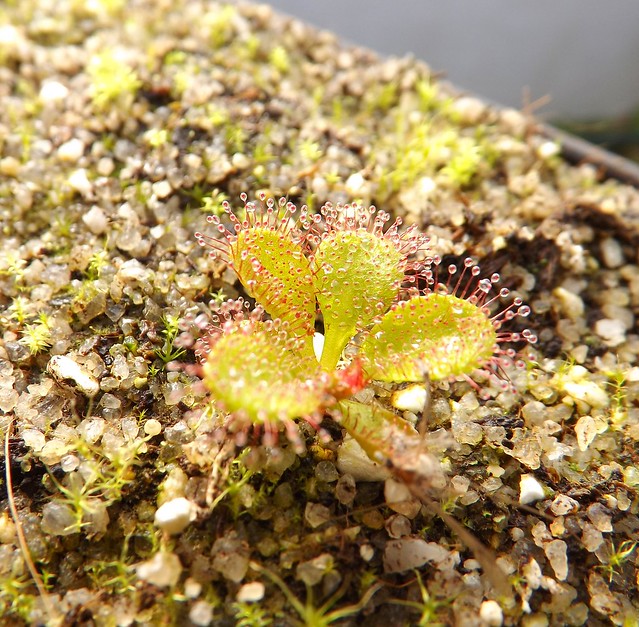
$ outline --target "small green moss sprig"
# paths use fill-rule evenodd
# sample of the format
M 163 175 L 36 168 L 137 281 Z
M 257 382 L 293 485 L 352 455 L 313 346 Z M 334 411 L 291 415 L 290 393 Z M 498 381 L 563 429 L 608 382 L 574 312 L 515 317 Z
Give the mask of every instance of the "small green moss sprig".
M 498 291 L 499 274 L 480 279 L 480 267 L 467 258 L 460 268 L 452 264 L 442 271 L 440 258 L 428 255 L 428 238 L 413 225 L 402 231 L 400 218 L 387 227 L 390 215 L 371 207 L 326 204 L 315 214 L 284 200 L 262 199 L 250 203 L 243 194 L 244 209 L 236 214 L 225 201 L 223 216 L 209 216 L 219 235 L 195 234 L 200 244 L 212 249 L 211 255 L 228 263 L 248 293 L 259 305 L 253 310 L 241 299 L 214 306 L 212 318 L 201 316 L 183 321 L 182 343 L 195 346 L 200 364 L 196 369 L 215 404 L 230 416 L 229 425 L 244 437 L 249 426 L 264 430 L 271 440 L 283 424 L 294 443 L 298 438 L 294 420 L 303 417 L 316 427 L 327 410 L 331 410 L 372 457 L 387 456 L 395 436 L 403 439 L 405 430 L 385 410 L 368 408 L 348 399 L 370 381 L 394 382 L 464 379 L 479 389 L 472 377 L 480 370 L 506 388 L 509 384 L 501 371 L 516 355 L 514 348 L 502 348 L 505 343 L 537 341 L 532 331 L 502 331 L 503 323 L 529 314 L 529 308 L 516 298 L 506 305 L 499 304 L 511 295 L 505 287 Z M 325 335 L 314 333 L 317 316 L 322 315 Z M 381 437 L 387 426 L 393 432 Z

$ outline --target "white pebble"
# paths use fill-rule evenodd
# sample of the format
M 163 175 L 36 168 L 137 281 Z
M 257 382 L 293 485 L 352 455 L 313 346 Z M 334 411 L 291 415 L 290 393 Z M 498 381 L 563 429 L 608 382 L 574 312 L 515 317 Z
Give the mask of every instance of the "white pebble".
M 96 167 L 96 170 L 99 175 L 108 177 L 112 174 L 115 169 L 115 164 L 114 160 L 109 157 L 103 157 L 98 160 Z
M 548 159 L 553 157 L 559 154 L 561 150 L 559 144 L 553 141 L 546 141 L 540 145 L 537 149 L 537 154 L 540 159 Z
M 451 109 L 453 113 L 458 114 L 461 124 L 475 124 L 480 121 L 486 109 L 486 105 L 480 100 L 474 97 L 460 97 L 451 104 Z
M 493 600 L 487 600 L 482 603 L 480 609 L 479 614 L 483 624 L 489 627 L 500 627 L 503 623 L 503 611 L 497 602 Z
M 46 437 L 40 430 L 31 428 L 26 429 L 22 430 L 21 435 L 25 445 L 37 453 L 43 449 L 46 443 Z
M 597 427 L 594 419 L 588 415 L 580 417 L 575 425 L 575 432 L 577 439 L 578 446 L 581 451 L 586 451 L 596 436 L 597 434 Z
M 612 519 L 607 509 L 601 503 L 592 503 L 587 510 L 587 515 L 595 528 L 604 533 L 609 533 L 613 531 Z
M 152 188 L 153 193 L 155 194 L 157 198 L 162 199 L 167 198 L 172 192 L 172 188 L 169 182 L 165 180 L 164 180 L 153 183 Z
M 529 587 L 533 590 L 539 588 L 542 584 L 542 580 L 543 574 L 540 566 L 536 560 L 531 557 L 529 561 L 522 567 L 522 574 L 525 578 Z
M 526 130 L 528 123 L 524 114 L 517 110 L 513 109 L 506 109 L 501 112 L 500 120 L 507 129 L 510 132 L 517 137 L 523 136 Z
M 416 186 L 418 191 L 422 196 L 427 197 L 434 191 L 437 189 L 437 185 L 434 179 L 430 177 L 423 177 L 418 180 Z
M 85 148 L 84 144 L 79 138 L 74 138 L 59 146 L 57 153 L 59 159 L 66 162 L 75 163 L 83 156 Z
M 616 320 L 623 324 L 623 325 L 626 330 L 631 329 L 634 325 L 634 315 L 630 309 L 626 307 L 618 305 L 612 302 L 607 302 L 602 305 L 601 309 L 606 318 Z
M 573 321 L 583 317 L 585 308 L 582 298 L 577 294 L 562 287 L 558 287 L 553 291 L 553 295 L 558 301 L 558 303 L 563 314 Z
M 602 318 L 595 323 L 594 327 L 595 333 L 601 337 L 605 341 L 608 346 L 613 347 L 625 342 L 625 337 L 626 327 L 623 321 L 614 319 Z
M 391 397 L 391 404 L 397 409 L 401 411 L 409 411 L 419 415 L 423 410 L 428 399 L 429 393 L 427 389 L 422 385 L 418 384 L 414 384 L 393 393 Z
M 87 213 L 83 215 L 82 220 L 93 235 L 99 235 L 105 232 L 108 227 L 108 220 L 104 212 L 98 207 L 94 205 Z
M 624 257 L 622 248 L 619 242 L 612 238 L 607 238 L 601 241 L 601 254 L 604 265 L 609 268 L 616 268 L 621 266 L 624 262 Z
M 149 560 L 141 563 L 135 566 L 136 573 L 140 579 L 159 587 L 170 587 L 175 586 L 178 582 L 181 574 L 182 568 L 180 561 L 177 555 L 167 552 L 158 552 Z
M 151 436 L 155 436 L 161 433 L 162 429 L 162 425 L 159 420 L 154 419 L 150 419 L 145 422 L 144 427 L 144 431 L 147 435 Z
M 196 515 L 195 505 L 190 501 L 183 497 L 178 497 L 162 504 L 155 513 L 154 524 L 167 533 L 173 535 L 181 532 L 195 519 Z
M 583 526 L 583 531 L 581 541 L 585 549 L 590 552 L 594 552 L 603 544 L 604 540 L 603 533 L 593 525 L 587 522 Z
M 190 577 L 185 580 L 184 585 L 184 593 L 186 597 L 190 599 L 194 599 L 201 595 L 202 589 L 202 584 L 194 578 Z
M 324 346 L 325 338 L 323 334 L 315 332 L 313 338 L 313 347 L 315 356 L 318 361 L 320 360 L 322 355 Z
M 69 176 L 68 181 L 69 185 L 75 190 L 84 195 L 88 195 L 92 190 L 92 185 L 88 178 L 86 169 L 83 168 L 76 170 Z
M 78 389 L 88 397 L 93 397 L 99 392 L 99 383 L 97 379 L 89 373 L 89 371 L 69 357 L 62 355 L 55 355 L 48 361 L 47 370 L 61 385 Z
M 244 153 L 238 152 L 233 154 L 231 161 L 234 168 L 240 169 L 244 169 L 248 168 L 251 164 L 251 162 L 247 156 Z
M 363 176 L 359 171 L 350 175 L 346 181 L 345 186 L 347 191 L 350 196 L 357 196 L 361 195 L 366 182 Z
M 189 612 L 189 618 L 191 622 L 198 627 L 206 627 L 211 624 L 213 617 L 213 607 L 208 601 L 200 600 L 193 604 Z
M 258 581 L 243 584 L 237 593 L 236 598 L 237 602 L 243 603 L 260 601 L 264 597 L 265 591 L 265 587 L 263 583 Z
M 386 504 L 392 508 L 393 506 L 411 499 L 411 494 L 409 488 L 403 483 L 390 478 L 385 481 L 384 493 Z
M 522 504 L 528 504 L 544 498 L 545 494 L 542 484 L 531 474 L 522 474 L 520 480 L 520 493 L 519 502 Z
M 98 441 L 101 436 L 103 435 L 106 428 L 106 421 L 102 418 L 86 418 L 78 425 L 77 430 L 81 437 L 88 443 L 93 444 Z
M 57 102 L 66 99 L 69 93 L 68 88 L 58 81 L 50 80 L 43 81 L 39 94 L 39 97 L 42 102 Z
M 365 544 L 360 547 L 360 555 L 364 561 L 368 562 L 374 557 L 375 551 L 372 546 L 368 544 Z
M 396 512 L 405 516 L 410 519 L 415 518 L 421 509 L 421 502 L 414 498 L 405 484 L 389 478 L 385 481 L 384 493 L 386 502 L 389 508 Z

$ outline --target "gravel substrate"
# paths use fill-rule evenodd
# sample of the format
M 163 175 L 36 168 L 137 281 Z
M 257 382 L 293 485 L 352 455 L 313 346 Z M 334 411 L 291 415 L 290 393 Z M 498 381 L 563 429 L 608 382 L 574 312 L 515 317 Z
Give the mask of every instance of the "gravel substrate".
M 327 625 L 340 619 L 344 625 L 635 625 L 638 620 L 639 344 L 635 317 L 639 308 L 639 192 L 633 187 L 602 178 L 595 166 L 569 163 L 528 116 L 457 94 L 414 59 L 382 59 L 257 5 L 191 0 L 21 0 L 0 6 L 0 430 L 11 458 L 2 458 L 3 486 L 0 492 L 0 613 L 5 624 L 96 625 Z M 276 451 L 258 445 L 236 450 L 188 372 L 165 367 L 171 360 L 193 362 L 193 354 L 174 345 L 179 319 L 243 292 L 229 268 L 208 258 L 193 237 L 227 198 L 235 205 L 241 192 L 281 197 L 318 209 L 325 201 L 370 203 L 421 228 L 430 236 L 432 251 L 452 264 L 471 256 L 532 306 L 528 325 L 539 338 L 524 369 L 509 373 L 517 392 L 481 383 L 492 395 L 486 402 L 467 382 L 441 384 L 433 390 L 429 431 L 440 433 L 447 485 L 434 499 L 488 548 L 491 561 L 508 576 L 513 593 L 499 595 L 471 547 L 397 480 L 359 454 L 328 418 L 324 423 L 333 440 L 322 442 L 303 424 L 307 452 L 298 456 L 284 440 Z M 363 392 L 403 409 L 391 385 Z M 39 592 L 24 556 L 26 547 L 41 581 Z

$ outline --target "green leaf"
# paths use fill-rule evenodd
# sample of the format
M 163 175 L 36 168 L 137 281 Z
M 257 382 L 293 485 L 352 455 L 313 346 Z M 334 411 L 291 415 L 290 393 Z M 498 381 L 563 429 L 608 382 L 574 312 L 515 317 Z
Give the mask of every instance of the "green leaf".
M 470 374 L 492 359 L 497 340 L 496 330 L 486 312 L 468 301 L 451 295 L 439 294 L 428 294 L 402 302 L 388 312 L 379 323 L 373 326 L 361 346 L 365 372 L 370 379 L 390 382 L 421 381 L 426 375 L 432 380 L 440 380 Z
M 314 283 L 325 326 L 325 339 L 321 362 L 322 366 L 331 371 L 336 365 L 344 348 L 354 335 L 365 328 L 386 311 L 397 296 L 404 275 L 403 256 L 392 242 L 364 229 L 350 231 L 338 231 L 331 233 L 320 242 L 313 258 Z
M 316 358 L 304 356 L 299 349 L 301 339 L 285 337 L 273 322 L 256 322 L 243 320 L 214 342 L 202 367 L 203 381 L 214 399 L 224 411 L 249 420 L 254 423 L 269 423 L 314 415 L 326 403 L 327 395 L 328 376 L 320 372 Z
M 310 265 L 301 245 L 293 240 L 289 233 L 262 226 L 254 226 L 239 231 L 236 240 L 229 244 L 229 255 L 233 268 L 247 291 L 265 310 L 274 319 L 279 319 L 289 324 L 288 333 L 306 338 L 302 350 L 309 356 L 313 355 L 312 342 L 316 309 L 315 290 L 312 279 Z
M 369 405 L 350 400 L 344 400 L 339 402 L 337 406 L 340 412 L 339 424 L 353 437 L 372 460 L 379 462 L 394 458 L 398 449 L 404 449 L 412 441 L 423 443 L 421 438 L 412 426 L 394 413 L 377 404 Z

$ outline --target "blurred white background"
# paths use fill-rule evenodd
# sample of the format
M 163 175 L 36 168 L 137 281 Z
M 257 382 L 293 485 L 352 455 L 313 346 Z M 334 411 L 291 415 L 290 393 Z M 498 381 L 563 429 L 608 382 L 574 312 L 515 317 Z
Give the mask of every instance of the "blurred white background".
M 539 112 L 544 119 L 584 120 L 619 116 L 639 107 L 639 0 L 316 0 L 268 0 L 268 4 L 284 12 L 336 33 L 352 43 L 363 45 L 384 54 L 403 55 L 409 53 L 427 62 L 433 71 L 444 71 L 447 77 L 459 87 L 501 104 L 522 107 L 527 89 L 531 101 L 549 95 L 552 100 Z

